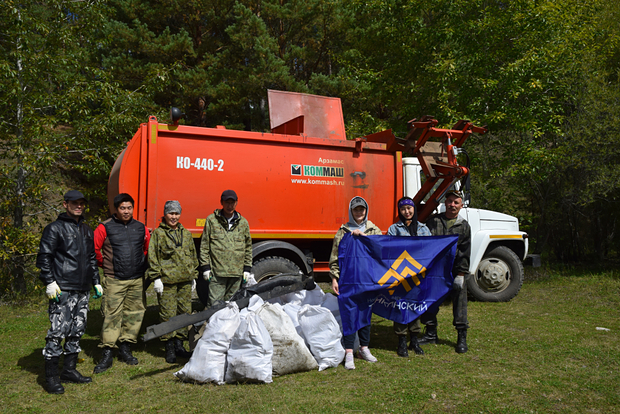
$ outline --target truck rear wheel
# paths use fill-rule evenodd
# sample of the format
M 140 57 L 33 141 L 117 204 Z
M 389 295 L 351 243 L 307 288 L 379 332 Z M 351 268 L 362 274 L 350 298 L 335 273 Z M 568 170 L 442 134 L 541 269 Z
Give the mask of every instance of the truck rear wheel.
M 257 282 L 264 279 L 267 279 L 282 273 L 292 273 L 297 274 L 301 273 L 299 267 L 294 263 L 286 258 L 274 256 L 269 256 L 261 259 L 254 263 L 252 269 Z
M 477 300 L 489 302 L 507 302 L 517 295 L 523 283 L 524 273 L 523 267 L 517 255 L 511 250 L 504 246 L 499 246 L 485 254 L 478 267 L 474 275 L 468 281 L 468 291 L 471 296 Z

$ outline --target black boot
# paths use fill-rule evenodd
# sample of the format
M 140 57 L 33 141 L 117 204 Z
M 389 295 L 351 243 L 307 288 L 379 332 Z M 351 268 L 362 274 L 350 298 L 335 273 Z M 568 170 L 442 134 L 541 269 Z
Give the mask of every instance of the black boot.
M 121 361 L 124 362 L 129 365 L 137 365 L 138 363 L 138 359 L 133 356 L 130 349 L 130 344 L 127 342 L 121 342 L 119 345 L 119 352 L 118 356 Z
M 165 359 L 167 363 L 177 363 L 176 359 L 175 346 L 174 339 L 169 339 L 166 343 L 165 349 L 166 351 L 165 355 Z
M 50 359 L 45 359 L 45 369 L 46 389 L 48 393 L 53 394 L 64 394 L 64 388 L 61 384 L 58 371 L 59 357 L 54 357 Z
M 179 338 L 174 338 L 174 349 L 176 356 L 187 359 L 191 358 L 192 354 L 192 352 L 190 352 L 186 351 L 183 345 L 183 341 Z
M 467 329 L 460 329 L 456 331 L 459 333 L 458 334 L 457 345 L 456 343 L 455 349 L 456 353 L 465 353 L 469 350 L 468 349 L 466 341 L 467 333 Z
M 76 366 L 78 355 L 77 353 L 65 355 L 64 362 L 63 370 L 60 375 L 61 382 L 78 383 L 88 383 L 92 382 L 92 378 L 83 376 L 80 372 L 77 371 Z
M 437 344 L 438 340 L 437 332 L 437 328 L 436 326 L 426 325 L 424 335 L 419 339 L 418 344 L 421 345 L 433 344 Z
M 424 355 L 424 352 L 420 346 L 418 342 L 418 339 L 416 334 L 411 334 L 411 338 L 409 347 L 408 349 L 412 350 L 418 355 Z
M 407 339 L 406 335 L 398 335 L 398 342 L 397 355 L 401 357 L 408 357 L 409 355 L 407 348 Z
M 105 347 L 102 353 L 102 357 L 98 364 L 95 366 L 94 371 L 95 374 L 102 373 L 112 366 L 113 362 L 113 353 L 111 347 Z

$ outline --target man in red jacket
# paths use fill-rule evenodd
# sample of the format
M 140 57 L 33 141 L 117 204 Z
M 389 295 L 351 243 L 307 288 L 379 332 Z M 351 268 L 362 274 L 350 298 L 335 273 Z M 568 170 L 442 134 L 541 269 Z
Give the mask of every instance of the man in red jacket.
M 102 358 L 95 367 L 94 374 L 106 371 L 113 364 L 113 351 L 118 340 L 119 359 L 130 365 L 138 365 L 138 360 L 131 353 L 130 344 L 136 344 L 145 311 L 145 298 L 143 286 L 143 278 L 147 265 L 146 257 L 150 235 L 144 224 L 133 219 L 134 200 L 129 194 L 121 193 L 114 198 L 115 214 L 100 224 L 95 230 L 95 249 L 98 265 L 103 268 L 104 276 L 102 281 L 103 291 L 102 309 L 104 317 L 99 348 L 103 348 Z

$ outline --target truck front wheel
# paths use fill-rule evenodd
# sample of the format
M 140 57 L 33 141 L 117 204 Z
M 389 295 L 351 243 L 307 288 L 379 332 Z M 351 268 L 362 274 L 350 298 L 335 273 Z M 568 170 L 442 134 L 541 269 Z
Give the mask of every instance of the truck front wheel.
M 257 282 L 263 279 L 267 279 L 274 276 L 284 273 L 300 274 L 301 272 L 298 266 L 294 263 L 286 258 L 274 256 L 269 256 L 261 259 L 254 263 L 252 269 Z
M 517 255 L 511 250 L 504 246 L 499 246 L 486 253 L 479 265 L 475 273 L 468 281 L 468 291 L 470 295 L 477 300 L 489 302 L 507 302 L 517 295 L 523 283 L 524 273 L 523 267 Z

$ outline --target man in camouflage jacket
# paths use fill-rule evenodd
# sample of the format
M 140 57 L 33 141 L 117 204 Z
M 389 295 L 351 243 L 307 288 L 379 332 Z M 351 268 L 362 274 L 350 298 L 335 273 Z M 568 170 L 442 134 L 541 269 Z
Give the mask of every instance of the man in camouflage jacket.
M 467 353 L 466 335 L 468 327 L 467 312 L 467 278 L 469 274 L 469 269 L 471 245 L 471 230 L 467 221 L 458 215 L 463 205 L 462 196 L 459 191 L 451 191 L 446 194 L 445 205 L 447 210 L 443 213 L 434 215 L 427 220 L 426 224 L 429 228 L 433 236 L 450 235 L 459 235 L 452 272 L 454 277 L 454 282 L 450 295 L 453 305 L 453 323 L 458 333 L 457 343 L 454 350 L 458 353 Z M 419 344 L 437 343 L 437 311 L 433 313 L 427 312 L 421 316 L 420 320 L 426 327 L 426 331 Z
M 152 280 L 159 300 L 159 318 L 162 323 L 177 315 L 184 314 L 191 314 L 191 295 L 195 287 L 198 263 L 194 242 L 191 233 L 183 227 L 179 221 L 181 214 L 181 204 L 175 200 L 165 202 L 163 219 L 158 228 L 153 231 L 149 245 L 148 258 L 149 268 L 146 273 L 146 277 Z M 166 342 L 166 362 L 175 364 L 177 356 L 186 358 L 191 355 L 183 348 L 183 341 L 188 339 L 187 330 L 185 329 L 162 335 L 159 340 Z
M 208 216 L 202 233 L 200 249 L 200 270 L 205 280 L 209 281 L 209 296 L 207 306 L 212 306 L 216 301 L 227 300 L 240 288 L 242 281 L 246 281 L 250 275 L 252 264 L 252 242 L 248 222 L 236 210 L 238 199 L 236 193 L 232 190 L 227 190 L 222 193 L 221 198 L 222 209 L 218 209 Z

